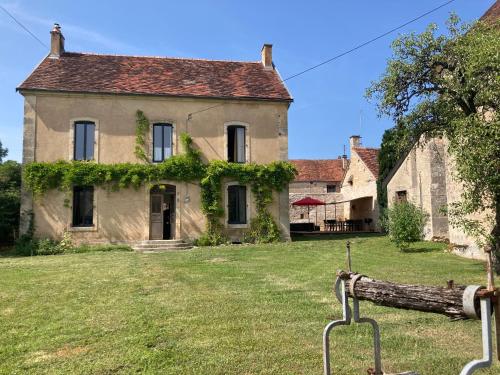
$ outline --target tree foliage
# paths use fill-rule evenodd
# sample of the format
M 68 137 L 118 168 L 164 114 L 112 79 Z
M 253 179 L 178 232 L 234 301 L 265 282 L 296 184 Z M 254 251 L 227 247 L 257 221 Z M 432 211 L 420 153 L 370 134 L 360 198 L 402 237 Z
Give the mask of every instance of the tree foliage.
M 9 160 L 2 163 L 1 159 L 7 156 L 7 149 L 2 148 L 0 143 L 0 243 L 10 243 L 15 239 L 19 225 L 20 203 L 21 167 L 19 163 Z
M 381 79 L 373 83 L 367 91 L 367 97 L 377 99 L 379 114 L 392 117 L 396 123 L 415 139 L 424 134 L 427 138 L 444 135 L 449 141 L 449 151 L 456 164 L 456 177 L 462 184 L 464 190 L 460 201 L 449 207 L 449 215 L 452 225 L 459 226 L 500 255 L 499 246 L 500 216 L 500 126 L 498 109 L 500 100 L 500 57 L 500 26 L 499 21 L 487 24 L 479 22 L 471 26 L 462 24 L 453 14 L 448 21 L 448 30 L 447 34 L 437 35 L 437 26 L 431 25 L 422 33 L 403 36 L 392 42 L 393 54 Z M 491 211 L 490 222 L 481 222 L 471 219 L 471 214 Z
M 6 157 L 8 153 L 8 149 L 7 148 L 3 148 L 2 143 L 0 140 L 0 163 L 4 162 L 3 161 L 3 157 L 4 158 Z

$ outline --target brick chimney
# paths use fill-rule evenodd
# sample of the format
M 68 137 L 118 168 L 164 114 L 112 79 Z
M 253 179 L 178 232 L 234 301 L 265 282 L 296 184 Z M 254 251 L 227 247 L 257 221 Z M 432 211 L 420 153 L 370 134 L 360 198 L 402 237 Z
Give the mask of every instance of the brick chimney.
M 62 35 L 61 28 L 59 24 L 55 23 L 53 28 L 51 32 L 50 31 L 51 37 L 51 45 L 49 58 L 59 58 L 62 53 L 64 53 L 64 36 Z
M 350 147 L 351 151 L 353 148 L 361 147 L 361 136 L 357 135 L 351 135 L 349 139 L 350 143 Z
M 269 69 L 270 70 L 275 69 L 273 68 L 272 55 L 272 44 L 264 44 L 261 51 L 261 61 L 265 69 Z

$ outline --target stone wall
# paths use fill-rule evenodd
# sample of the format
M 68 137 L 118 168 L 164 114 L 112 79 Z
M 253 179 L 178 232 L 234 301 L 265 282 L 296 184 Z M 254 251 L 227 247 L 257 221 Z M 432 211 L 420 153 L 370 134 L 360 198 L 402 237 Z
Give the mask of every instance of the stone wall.
M 368 225 L 364 225 L 364 230 L 380 231 L 379 216 L 379 209 L 377 199 L 377 193 L 376 178 L 360 158 L 355 151 L 351 147 L 351 160 L 342 182 L 341 191 L 343 200 L 345 201 L 343 210 L 345 214 L 345 219 L 359 220 L 370 219 L 372 222 Z
M 310 197 L 327 203 L 338 202 L 342 201 L 342 195 L 340 192 L 340 182 L 321 182 L 294 182 L 289 185 L 289 210 L 291 223 L 302 223 L 313 222 L 320 226 L 320 230 L 324 230 L 325 211 L 326 208 L 326 219 L 344 220 L 343 204 L 328 204 L 325 206 L 310 206 L 308 215 L 308 207 L 293 206 L 292 203 L 306 197 Z M 337 192 L 333 193 L 327 193 L 327 185 L 337 185 Z
M 435 138 L 426 142 L 422 137 L 420 144 L 413 147 L 389 181 L 387 185 L 388 203 L 391 208 L 397 200 L 397 192 L 406 191 L 407 200 L 420 207 L 428 214 L 429 218 L 425 226 L 424 233 L 426 240 L 437 239 L 445 239 L 450 241 L 450 247 L 457 249 L 457 254 L 473 258 L 484 259 L 484 255 L 473 238 L 464 233 L 463 229 L 454 227 L 450 223 L 443 209 L 460 199 L 463 188 L 454 176 L 454 163 L 447 151 L 447 139 Z M 473 217 L 483 221 L 486 213 Z
M 224 127 L 232 123 L 247 124 L 247 158 L 248 162 L 263 163 L 288 159 L 287 102 L 279 102 L 218 100 L 116 95 L 33 93 L 24 92 L 25 98 L 24 143 L 24 162 L 36 161 L 47 162 L 72 159 L 73 138 L 72 131 L 74 121 L 87 119 L 96 122 L 95 158 L 98 163 L 140 162 L 134 154 L 136 125 L 135 114 L 138 109 L 142 110 L 151 122 L 167 122 L 173 124 L 173 154 L 183 153 L 179 137 L 184 131 L 190 134 L 196 147 L 200 149 L 207 160 L 224 159 L 227 142 Z M 56 191 L 50 192 L 34 202 L 36 235 L 59 238 L 65 230 L 71 230 L 79 240 L 131 242 L 149 238 L 149 192 L 144 189 L 135 190 L 123 189 L 117 192 L 109 192 L 95 188 L 94 205 L 96 218 L 93 228 L 71 228 L 71 208 L 64 205 L 66 198 L 71 202 L 71 195 Z M 176 187 L 177 198 L 175 238 L 194 239 L 204 231 L 205 220 L 200 208 L 200 189 L 197 183 L 184 183 L 164 181 Z M 288 194 L 286 190 L 276 194 L 269 210 L 278 223 L 285 238 L 289 238 Z M 226 229 L 232 240 L 241 239 L 249 225 L 234 227 L 225 223 Z M 31 194 L 23 194 L 22 209 L 31 209 Z M 251 195 L 248 207 L 250 220 L 255 214 L 254 201 Z M 189 117 L 187 115 L 217 104 L 224 104 L 207 111 L 201 112 Z

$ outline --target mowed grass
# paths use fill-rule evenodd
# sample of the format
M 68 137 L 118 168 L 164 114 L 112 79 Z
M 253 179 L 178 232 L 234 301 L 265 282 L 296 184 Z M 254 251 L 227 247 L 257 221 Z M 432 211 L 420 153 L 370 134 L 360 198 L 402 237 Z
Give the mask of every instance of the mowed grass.
M 0 257 L 0 374 L 322 374 L 322 330 L 329 320 L 341 317 L 340 305 L 331 293 L 336 269 L 345 268 L 345 237 L 334 237 L 327 240 L 304 240 L 287 244 L 201 248 L 186 252 L 143 254 L 120 252 L 90 253 L 40 257 Z M 364 301 L 361 305 L 361 315 L 375 318 L 381 325 L 383 366 L 386 371 L 418 370 L 422 374 L 457 374 L 468 361 L 481 356 L 480 321 L 451 321 L 444 316 L 384 308 Z M 371 277 L 407 283 L 444 285 L 450 278 L 461 284 L 484 284 L 485 275 L 483 263 L 464 259 L 443 252 L 443 245 L 434 243 L 418 243 L 414 252 L 400 253 L 384 236 L 351 237 L 353 268 Z M 355 325 L 334 330 L 332 336 L 332 369 L 334 374 L 363 374 L 372 364 L 371 334 L 367 327 Z M 500 374 L 498 363 L 494 368 L 480 372 L 486 374 Z

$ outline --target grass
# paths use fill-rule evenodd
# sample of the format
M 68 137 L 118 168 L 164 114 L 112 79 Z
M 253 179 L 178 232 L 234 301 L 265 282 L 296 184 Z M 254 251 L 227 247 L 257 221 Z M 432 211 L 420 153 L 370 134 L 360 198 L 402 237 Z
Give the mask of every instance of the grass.
M 324 325 L 331 319 L 341 317 L 341 309 L 331 292 L 335 271 L 345 267 L 344 249 L 346 236 L 322 240 L 307 239 L 287 244 L 201 248 L 186 252 L 147 254 L 114 251 L 39 257 L 0 257 L 0 374 L 11 374 L 322 374 L 321 336 Z M 457 374 L 467 361 L 481 356 L 480 322 L 476 321 L 452 322 L 443 316 L 385 308 L 364 301 L 361 305 L 361 314 L 377 319 L 381 325 L 383 366 L 387 372 L 417 370 L 422 374 Z M 417 243 L 415 251 L 400 253 L 384 236 L 351 237 L 354 269 L 375 278 L 399 282 L 444 285 L 450 278 L 461 284 L 484 283 L 483 263 L 463 259 L 443 252 L 443 245 L 435 243 Z M 352 326 L 333 331 L 332 368 L 334 374 L 363 374 L 372 364 L 369 330 L 363 326 Z M 496 366 L 482 374 L 499 374 L 500 366 Z

